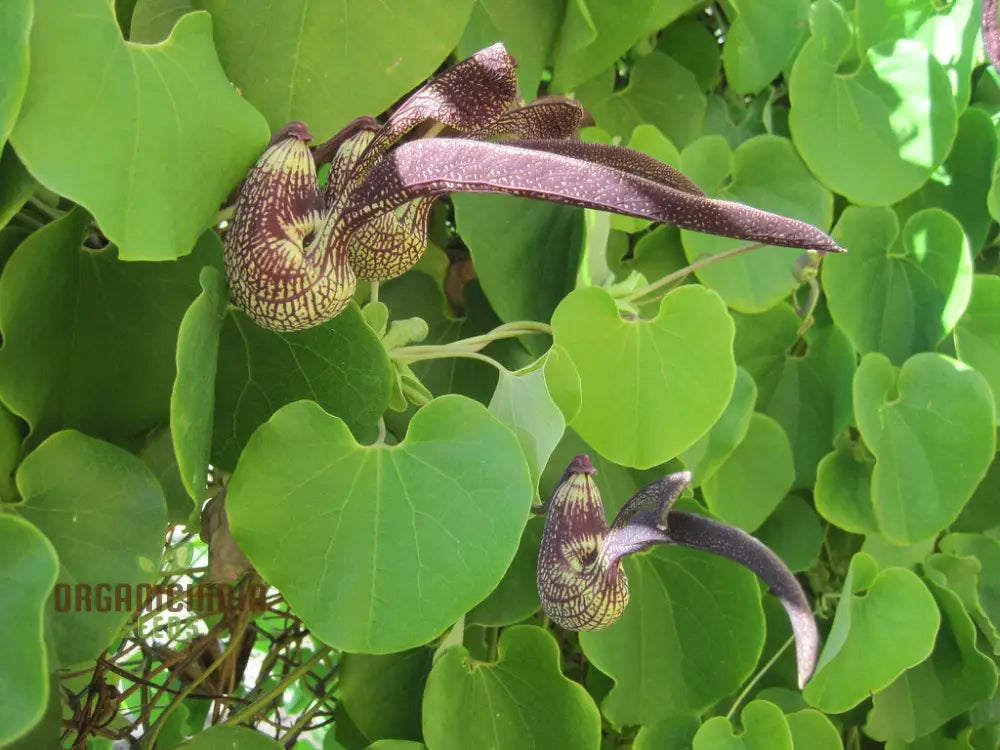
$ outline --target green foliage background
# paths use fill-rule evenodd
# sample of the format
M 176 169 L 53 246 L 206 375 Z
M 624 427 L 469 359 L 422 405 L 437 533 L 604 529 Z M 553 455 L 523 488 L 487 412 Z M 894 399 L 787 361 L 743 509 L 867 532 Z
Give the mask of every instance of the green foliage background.
M 996 176 L 1000 77 L 985 65 L 979 38 L 980 0 L 222 0 L 5 0 L 0 18 L 0 747 L 108 747 L 116 731 L 155 746 L 406 750 L 634 747 L 638 750 L 995 749 L 1000 746 L 1000 465 L 995 454 L 1000 392 L 1000 184 Z M 848 254 L 822 259 L 772 247 L 705 263 L 740 242 L 578 209 L 498 196 L 460 196 L 435 208 L 428 251 L 418 267 L 321 327 L 292 335 L 263 331 L 226 302 L 218 213 L 277 127 L 303 119 L 320 141 L 360 114 L 380 114 L 443 65 L 500 39 L 518 60 L 521 95 L 566 94 L 579 99 L 596 120 L 583 138 L 632 146 L 681 169 L 710 194 L 803 219 L 831 232 Z M 627 561 L 633 603 L 611 629 L 575 636 L 541 617 L 533 580 L 540 525 L 528 515 L 577 452 L 590 452 L 610 513 L 643 483 L 681 465 L 694 473 L 692 504 L 765 540 L 807 584 L 826 641 L 814 679 L 799 693 L 785 615 L 748 571 L 709 555 L 669 547 Z M 56 613 L 51 593 L 58 583 L 174 581 L 206 552 L 195 536 L 210 466 L 213 487 L 231 476 L 226 504 L 233 537 L 283 601 L 254 625 L 256 665 L 294 612 L 302 627 L 286 679 L 234 685 L 230 723 L 204 731 L 208 699 L 180 695 L 191 676 L 161 670 L 150 682 L 174 690 L 153 700 L 125 676 L 106 676 L 127 694 L 94 733 L 77 732 L 97 659 L 117 660 L 141 621 L 128 613 Z M 551 334 L 495 341 L 484 352 L 502 367 L 458 357 L 401 364 L 397 349 L 426 320 L 428 344 L 444 345 L 523 320 L 551 324 Z M 328 713 L 332 720 L 302 736 L 295 719 Z M 280 723 L 250 729 L 247 704 Z M 454 293 L 471 260 L 477 278 Z M 195 616 L 202 635 L 218 622 Z

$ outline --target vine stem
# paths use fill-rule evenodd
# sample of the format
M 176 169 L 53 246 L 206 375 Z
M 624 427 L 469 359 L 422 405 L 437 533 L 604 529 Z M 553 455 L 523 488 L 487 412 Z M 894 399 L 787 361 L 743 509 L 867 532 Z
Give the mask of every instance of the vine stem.
M 744 700 L 760 680 L 770 669 L 784 653 L 794 641 L 794 635 L 788 638 L 784 643 L 767 662 L 758 671 L 748 683 L 737 697 L 725 716 L 726 720 L 731 720 L 739 707 Z
M 488 333 L 463 339 L 443 345 L 418 345 L 399 347 L 389 352 L 392 358 L 405 362 L 411 362 L 429 359 L 464 356 L 476 353 L 494 341 L 526 335 L 537 334 L 552 335 L 552 328 L 547 324 L 531 321 L 517 321 L 499 326 Z M 479 359 L 484 357 L 473 357 Z
M 458 349 L 454 350 L 448 350 L 447 347 L 440 347 L 442 353 L 431 353 L 420 355 L 409 355 L 404 358 L 400 357 L 396 357 L 390 354 L 391 357 L 409 363 L 445 358 L 463 358 L 472 359 L 484 362 L 494 367 L 502 374 L 511 372 L 499 362 L 491 357 L 472 351 L 467 351 Z
M 30 205 L 50 219 L 55 220 L 59 219 L 65 216 L 66 212 L 48 205 L 48 204 L 38 198 L 33 196 L 27 201 Z
M 725 259 L 766 246 L 762 243 L 751 243 L 718 253 L 705 256 L 695 261 L 684 268 L 663 277 L 634 292 L 623 298 L 624 302 L 633 302 L 677 281 L 682 280 L 692 273 L 702 268 Z
M 308 661 L 304 662 L 295 669 L 290 672 L 281 680 L 259 698 L 223 722 L 224 725 L 235 725 L 247 720 L 282 693 L 290 684 L 296 681 L 322 661 L 332 650 L 329 646 L 323 646 Z
M 327 698 L 324 696 L 317 698 L 311 707 L 301 713 L 297 720 L 281 738 L 278 742 L 287 747 L 293 743 L 315 715 L 326 706 Z

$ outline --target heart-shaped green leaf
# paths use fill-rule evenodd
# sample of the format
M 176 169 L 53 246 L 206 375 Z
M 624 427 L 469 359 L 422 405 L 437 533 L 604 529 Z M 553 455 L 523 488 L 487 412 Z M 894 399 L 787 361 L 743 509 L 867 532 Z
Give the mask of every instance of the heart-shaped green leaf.
M 827 713 L 843 713 L 891 682 L 905 670 L 923 661 L 931 654 L 940 622 L 940 615 L 934 598 L 923 583 L 913 572 L 900 568 L 888 568 L 879 572 L 877 563 L 870 556 L 860 553 L 853 558 L 832 626 L 814 676 L 805 689 L 804 696 L 810 704 Z
M 0 629 L 5 635 L 0 655 L 4 668 L 0 674 L 0 689 L 7 697 L 0 705 L 0 744 L 5 745 L 26 732 L 40 720 L 45 710 L 49 695 L 49 668 L 43 632 L 44 606 L 56 581 L 58 569 L 56 553 L 48 539 L 28 522 L 9 514 L 0 514 L 0 585 L 0 599 L 4 604 L 0 611 Z
M 234 468 L 244 445 L 256 428 L 267 420 L 279 407 L 300 399 L 313 399 L 329 412 L 342 418 L 351 429 L 362 435 L 370 435 L 386 407 L 391 386 L 391 369 L 384 347 L 366 323 L 357 306 L 352 303 L 343 313 L 324 324 L 304 331 L 280 333 L 261 328 L 240 311 L 232 308 L 223 322 L 218 347 L 218 368 L 214 383 L 214 431 L 212 441 L 212 455 L 214 463 L 226 468 Z M 190 365 L 203 369 L 194 377 L 205 386 L 211 385 L 206 372 L 214 363 L 201 357 Z
M 928 580 L 927 584 L 941 611 L 942 619 L 932 654 L 927 660 L 905 672 L 888 686 L 873 696 L 874 708 L 868 717 L 865 733 L 880 741 L 894 740 L 910 742 L 933 731 L 950 719 L 992 696 L 997 688 L 997 669 L 992 660 L 976 648 L 976 631 L 958 596 L 943 586 Z
M 978 371 L 985 377 L 993 393 L 996 409 L 996 419 L 1000 423 L 1000 276 L 977 274 L 973 282 L 972 298 L 964 314 L 955 327 L 955 347 L 958 358 Z
M 671 292 L 661 302 L 658 315 L 653 320 L 629 322 L 622 320 L 613 299 L 603 290 L 592 287 L 574 291 L 559 305 L 552 319 L 555 342 L 567 350 L 581 377 L 582 407 L 570 425 L 597 450 L 616 463 L 643 468 L 660 464 L 686 450 L 716 422 L 728 403 L 736 376 L 732 353 L 733 324 L 719 296 L 698 285 L 688 285 Z
M 464 397 L 450 396 L 434 400 L 415 414 L 405 440 L 395 446 L 358 446 L 343 420 L 329 415 L 313 402 L 296 402 L 277 411 L 248 441 L 230 485 L 227 508 L 233 535 L 259 572 L 282 592 L 292 607 L 317 637 L 339 649 L 362 653 L 386 653 L 419 645 L 439 634 L 494 589 L 513 558 L 528 514 L 532 493 L 529 471 L 514 435 L 481 406 Z
M 791 488 L 795 476 L 791 445 L 783 429 L 776 421 L 766 415 L 755 413 L 751 417 L 745 436 L 721 466 L 702 486 L 702 491 L 709 510 L 723 521 L 747 531 L 754 531 L 771 514 Z
M 846 442 L 823 458 L 819 463 L 814 491 L 816 509 L 824 518 L 840 528 L 855 534 L 879 534 L 878 523 L 872 503 L 871 485 L 874 462 L 864 449 Z
M 824 229 L 828 228 L 832 220 L 833 196 L 810 173 L 789 140 L 777 136 L 764 135 L 749 139 L 732 153 L 730 173 L 726 174 L 716 167 L 698 163 L 707 158 L 718 159 L 718 136 L 706 136 L 681 154 L 683 167 L 694 175 L 712 174 L 712 180 L 730 178 L 723 188 L 713 189 L 712 184 L 698 183 L 713 197 L 740 202 L 805 221 Z M 732 309 L 744 312 L 759 312 L 771 308 L 800 285 L 795 270 L 796 261 L 803 254 L 802 250 L 767 246 L 699 269 L 696 273 L 701 281 L 718 292 Z M 689 262 L 747 245 L 744 241 L 684 230 L 681 234 L 686 256 Z M 703 147 L 701 140 L 709 141 Z
M 997 584 L 1000 579 L 1000 541 L 982 534 L 964 533 L 954 533 L 943 537 L 940 542 L 941 554 L 934 555 L 928 562 L 929 568 L 936 574 L 935 579 L 956 592 L 980 629 L 986 636 L 996 653 L 1000 653 L 1000 588 Z
M 932 349 L 953 328 L 968 304 L 973 276 L 972 259 L 963 230 L 957 220 L 938 208 L 917 212 L 906 222 L 901 235 L 895 213 L 888 207 L 866 208 L 848 207 L 842 215 L 833 234 L 850 252 L 840 257 L 829 257 L 824 262 L 822 280 L 832 317 L 860 352 L 880 351 L 898 365 L 911 354 Z
M 582 686 L 564 677 L 560 670 L 559 647 L 550 634 L 534 626 L 516 626 L 504 630 L 499 640 L 497 661 L 493 663 L 474 662 L 464 647 L 454 647 L 445 652 L 435 664 L 428 679 L 423 702 L 423 733 L 428 746 L 436 750 L 467 750 L 471 748 L 549 748 L 564 747 L 582 750 L 597 750 L 601 741 L 600 714 L 593 700 Z
M 706 721 L 698 731 L 693 740 L 693 750 L 795 750 L 791 730 L 783 713 L 779 707 L 767 701 L 756 700 L 746 705 L 741 714 L 742 732 L 735 734 L 728 718 L 717 716 Z
M 589 661 L 616 682 L 601 705 L 604 714 L 614 726 L 651 724 L 676 711 L 702 711 L 737 688 L 750 673 L 757 662 L 764 640 L 764 622 L 758 582 L 749 570 L 712 554 L 670 546 L 636 558 L 626 558 L 625 565 L 629 580 L 630 603 L 620 620 L 605 630 L 580 633 L 580 643 Z
M 992 395 L 984 378 L 976 371 L 943 355 L 924 353 L 913 356 L 897 371 L 883 354 L 866 354 L 856 373 L 854 383 L 855 418 L 862 437 L 876 459 L 872 480 L 872 500 L 881 533 L 896 544 L 914 543 L 933 535 L 955 519 L 985 474 L 995 452 L 994 411 Z
M 67 587 L 48 608 L 58 665 L 66 667 L 92 659 L 111 642 L 138 602 L 116 608 L 112 597 L 118 585 L 134 592 L 139 584 L 151 583 L 159 575 L 166 523 L 166 508 L 163 493 L 154 476 L 141 460 L 115 446 L 74 431 L 62 431 L 50 437 L 22 461 L 17 473 L 17 484 L 24 501 L 15 511 L 36 526 L 51 542 L 59 557 L 58 585 Z M 86 586 L 87 598 L 78 598 L 76 585 Z
M 115 441 L 166 422 L 175 367 L 173 352 L 180 323 L 188 304 L 198 293 L 198 274 L 203 266 L 221 263 L 221 247 L 215 233 L 204 233 L 194 252 L 174 263 L 127 263 L 119 260 L 113 247 L 96 251 L 80 246 L 90 220 L 85 211 L 78 209 L 39 230 L 17 248 L 0 278 L 0 327 L 3 333 L 3 346 L 0 350 L 0 396 L 13 411 L 27 420 L 32 428 L 32 444 L 61 428 L 76 428 Z
M 0 227 L 5 227 L 11 219 L 24 205 L 31 196 L 37 186 L 34 180 L 24 167 L 11 146 L 4 146 L 0 155 Z M 10 253 L 0 248 L 0 269 Z
M 184 16 L 165 43 L 150 48 L 123 42 L 112 5 L 104 0 L 47 0 L 37 4 L 31 35 L 31 77 L 11 140 L 28 169 L 43 185 L 89 209 L 108 238 L 120 247 L 123 259 L 164 260 L 186 255 L 235 184 L 240 180 L 267 140 L 266 125 L 258 113 L 233 90 L 216 57 L 210 17 L 205 12 Z
M 789 81 L 791 108 L 789 121 L 793 139 L 808 167 L 830 189 L 859 204 L 890 204 L 919 188 L 947 156 L 956 133 L 956 105 L 949 78 L 941 64 L 919 42 L 908 39 L 882 41 L 864 51 L 860 65 L 853 73 L 840 70 L 841 63 L 851 63 L 856 55 L 854 35 L 841 7 L 832 0 L 819 0 L 810 7 L 810 25 L 812 33 L 796 59 Z

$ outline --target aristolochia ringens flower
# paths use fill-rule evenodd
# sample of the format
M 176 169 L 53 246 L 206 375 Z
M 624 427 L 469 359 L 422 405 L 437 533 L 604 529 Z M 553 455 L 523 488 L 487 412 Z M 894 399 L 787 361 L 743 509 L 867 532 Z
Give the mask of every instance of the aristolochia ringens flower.
M 524 106 L 517 105 L 515 63 L 499 43 L 455 65 L 412 95 L 380 126 L 368 116 L 356 120 L 312 154 L 307 144 L 311 137 L 304 123 L 292 123 L 278 132 L 251 172 L 240 193 L 225 247 L 225 264 L 234 301 L 263 327 L 287 331 L 317 326 L 340 313 L 352 299 L 357 279 L 382 280 L 397 277 L 413 266 L 425 250 L 428 213 L 435 198 L 454 192 L 504 193 L 608 211 L 758 243 L 823 251 L 841 251 L 829 236 L 809 224 L 735 203 L 710 198 L 679 171 L 643 154 L 622 147 L 572 140 L 585 115 L 577 102 L 549 97 Z M 401 142 L 417 125 L 436 122 L 443 135 Z M 329 181 L 321 193 L 316 174 L 316 162 L 331 161 Z
M 585 631 L 603 629 L 621 618 L 629 599 L 628 581 L 621 562 L 624 556 L 661 544 L 686 546 L 724 556 L 750 569 L 769 586 L 788 612 L 795 638 L 800 688 L 813 674 L 819 647 L 818 631 L 805 594 L 792 573 L 773 551 L 745 532 L 700 515 L 670 509 L 690 481 L 689 472 L 673 473 L 642 488 L 622 508 L 609 528 L 601 498 L 593 476 L 596 471 L 585 454 L 574 459 L 543 508 L 546 518 L 538 559 L 537 585 L 544 612 L 557 624 L 569 630 Z

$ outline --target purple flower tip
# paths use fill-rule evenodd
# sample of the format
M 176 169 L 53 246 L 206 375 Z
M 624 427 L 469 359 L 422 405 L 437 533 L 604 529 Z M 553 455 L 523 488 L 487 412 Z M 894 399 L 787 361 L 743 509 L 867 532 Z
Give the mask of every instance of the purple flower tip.
M 307 142 L 312 141 L 312 136 L 306 124 L 300 121 L 294 121 L 287 124 L 274 134 L 268 146 L 273 145 L 288 137 L 292 137 Z
M 572 461 L 568 468 L 568 473 L 579 474 L 596 474 L 597 472 L 596 468 L 591 463 L 588 454 L 578 454 Z

